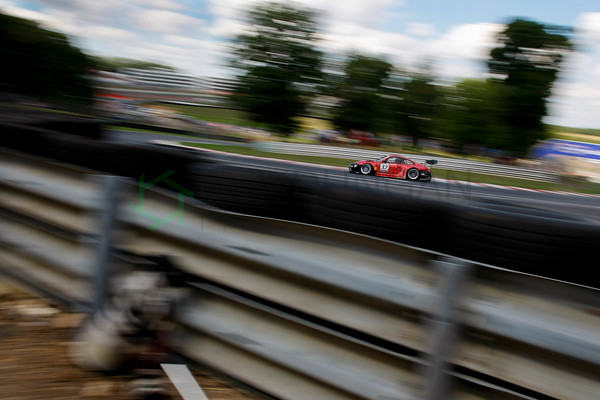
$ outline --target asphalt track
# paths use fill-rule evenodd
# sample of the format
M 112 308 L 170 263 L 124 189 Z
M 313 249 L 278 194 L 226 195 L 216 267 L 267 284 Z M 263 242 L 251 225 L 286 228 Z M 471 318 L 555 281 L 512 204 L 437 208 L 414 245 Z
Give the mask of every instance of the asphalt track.
M 351 174 L 344 168 L 323 166 L 255 157 L 242 156 L 213 151 L 208 151 L 209 158 L 233 165 L 241 165 L 254 168 L 287 171 L 295 174 L 316 176 L 326 180 L 334 180 L 343 182 L 347 185 L 350 201 L 353 189 L 365 184 L 373 187 L 381 196 L 398 191 L 408 194 L 422 200 L 438 200 L 458 203 L 463 205 L 482 201 L 501 202 L 517 206 L 530 207 L 577 216 L 600 223 L 600 195 L 585 195 L 572 193 L 541 191 L 489 185 L 481 185 L 471 182 L 457 182 L 435 179 L 431 182 L 412 182 L 396 179 Z M 232 144 L 227 142 L 139 132 L 113 130 L 108 132 L 108 139 L 125 142 L 147 143 L 158 140 L 176 143 L 181 141 L 220 144 Z M 372 200 L 376 204 L 377 198 Z

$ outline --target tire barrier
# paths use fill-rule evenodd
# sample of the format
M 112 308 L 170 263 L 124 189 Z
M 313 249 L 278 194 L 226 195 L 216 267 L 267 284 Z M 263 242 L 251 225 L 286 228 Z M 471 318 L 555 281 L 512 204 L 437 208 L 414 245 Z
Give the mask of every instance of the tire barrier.
M 195 152 L 152 145 L 110 142 L 13 123 L 3 123 L 2 145 L 19 150 L 104 172 L 148 181 L 168 171 L 175 171 L 171 180 L 194 193 L 194 197 L 215 207 L 239 213 L 306 223 L 354 232 L 439 252 L 499 267 L 600 288 L 600 280 L 588 263 L 595 257 L 600 238 L 600 226 L 592 222 L 557 213 L 493 202 L 483 202 L 461 205 L 378 189 L 353 181 L 343 182 L 248 167 L 209 162 Z
M 113 124 L 121 127 L 137 129 L 148 130 L 159 132 L 169 133 L 176 134 L 189 134 L 185 131 L 180 129 L 160 126 L 148 124 L 131 122 L 118 121 L 114 121 Z
M 99 120 L 64 116 L 49 116 L 26 113 L 24 115 L 14 116 L 11 121 L 0 123 L 1 130 L 0 145 L 20 151 L 49 158 L 58 161 L 108 173 L 138 179 L 150 180 L 167 172 L 174 171 L 169 180 L 183 186 L 186 180 L 184 174 L 187 169 L 187 165 L 193 162 L 207 162 L 196 152 L 179 149 L 172 149 L 150 144 L 119 143 L 102 140 L 102 129 Z M 171 188 L 163 182 L 158 182 L 157 186 Z
M 41 155 L 58 161 L 112 174 L 122 176 L 149 181 L 166 173 L 170 173 L 169 180 L 184 187 L 186 180 L 185 173 L 187 169 L 187 165 L 193 162 L 197 162 L 202 159 L 197 153 L 172 149 L 149 144 L 117 143 L 62 134 L 52 134 L 41 135 L 45 146 Z M 157 182 L 157 186 L 171 189 L 168 185 L 163 182 Z
M 94 118 L 86 117 L 80 117 L 64 115 L 59 115 L 35 121 L 31 124 L 34 126 L 66 134 L 85 137 L 92 139 L 101 139 L 103 132 L 103 121 Z
M 186 175 L 186 185 L 193 190 L 196 198 L 219 208 L 240 213 L 296 221 L 358 233 L 443 253 L 494 266 L 600 288 L 600 280 L 592 268 L 587 267 L 595 255 L 600 241 L 600 226 L 580 218 L 533 208 L 516 207 L 508 204 L 484 202 L 463 206 L 435 200 L 430 200 L 395 192 L 384 192 L 368 186 L 301 177 L 292 174 L 217 164 L 192 164 Z
M 44 141 L 47 146 L 43 155 L 48 158 L 68 164 L 76 165 L 90 169 L 107 172 L 111 172 L 110 166 L 115 155 L 118 145 L 114 143 L 66 134 L 46 133 L 44 136 Z
M 542 210 L 495 203 L 477 203 L 469 206 L 456 206 L 448 217 L 447 230 L 447 240 L 444 250 L 449 254 L 499 267 L 600 288 L 600 279 L 589 262 L 597 257 L 598 246 L 600 242 L 600 226 L 577 217 Z
M 172 149 L 150 144 L 140 144 L 126 143 L 122 144 L 110 143 L 113 147 L 111 152 L 105 159 L 105 165 L 101 170 L 117 175 L 130 177 L 139 180 L 149 181 L 166 173 L 173 173 L 168 177 L 171 181 L 185 187 L 187 181 L 186 176 L 187 167 L 190 163 L 201 161 L 202 157 L 195 152 L 191 151 L 181 151 L 181 149 Z M 157 186 L 169 189 L 173 189 L 163 181 L 157 182 Z
M 445 204 L 437 201 L 424 200 L 417 197 L 396 192 L 383 192 L 375 188 L 342 182 L 318 182 L 313 179 L 303 179 L 299 190 L 305 221 L 312 224 L 354 232 L 437 251 L 442 244 L 445 221 Z
M 47 142 L 48 136 L 54 133 L 46 129 L 33 127 L 25 125 L 13 123 L 1 123 L 0 128 L 1 133 L 0 140 L 1 140 L 0 145 L 20 151 L 36 155 L 45 156 L 48 143 Z
M 291 174 L 279 172 L 218 164 L 204 164 L 196 163 L 190 165 L 186 174 L 186 187 L 194 192 L 194 197 L 213 206 L 230 211 L 259 216 L 291 220 L 302 220 L 302 215 L 296 197 L 297 181 Z
M 100 118 L 78 115 L 44 111 L 22 107 L 18 107 L 0 106 L 0 128 L 3 133 L 3 141 L 5 140 L 4 133 L 8 126 L 13 125 L 20 125 L 22 130 L 32 130 L 41 129 L 60 133 L 97 139 L 103 137 L 103 127 L 107 121 Z

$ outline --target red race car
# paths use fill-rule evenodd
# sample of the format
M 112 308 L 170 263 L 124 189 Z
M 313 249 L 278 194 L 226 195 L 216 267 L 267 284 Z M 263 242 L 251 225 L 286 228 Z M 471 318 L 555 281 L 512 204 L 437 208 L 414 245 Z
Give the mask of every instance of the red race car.
M 360 173 L 364 175 L 373 175 L 400 178 L 415 181 L 430 181 L 432 177 L 431 166 L 438 162 L 435 160 L 426 160 L 425 164 L 421 164 L 402 156 L 396 155 L 387 155 L 375 160 L 362 160 L 349 164 L 349 173 Z

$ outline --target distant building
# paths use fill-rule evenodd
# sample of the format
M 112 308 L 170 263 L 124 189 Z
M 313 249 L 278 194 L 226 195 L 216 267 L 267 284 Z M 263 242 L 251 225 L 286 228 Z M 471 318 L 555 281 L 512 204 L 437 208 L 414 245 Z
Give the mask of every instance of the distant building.
M 210 77 L 205 80 L 207 90 L 214 93 L 223 94 L 230 94 L 233 92 L 234 84 L 234 80 L 226 78 Z
M 94 75 L 99 94 L 105 99 L 112 96 L 114 98 L 125 97 L 134 102 L 161 101 L 170 101 L 168 100 L 195 102 L 201 101 L 200 97 L 207 91 L 207 86 L 204 80 L 195 76 L 174 71 L 169 69 L 159 68 L 138 69 L 134 68 L 122 68 L 116 72 L 102 71 L 97 71 Z
M 169 69 L 159 68 L 140 69 L 132 68 L 123 68 L 113 75 L 112 79 L 119 79 L 123 82 L 140 87 L 170 88 L 175 89 L 198 90 L 228 94 L 233 90 L 234 82 L 232 79 L 217 77 L 204 77 L 202 78 L 187 74 L 180 73 Z
M 157 68 L 144 69 L 124 68 L 118 71 L 122 75 L 134 85 L 146 87 L 175 88 L 181 89 L 196 90 L 205 89 L 205 84 L 201 79 L 194 76 L 177 72 L 169 69 Z

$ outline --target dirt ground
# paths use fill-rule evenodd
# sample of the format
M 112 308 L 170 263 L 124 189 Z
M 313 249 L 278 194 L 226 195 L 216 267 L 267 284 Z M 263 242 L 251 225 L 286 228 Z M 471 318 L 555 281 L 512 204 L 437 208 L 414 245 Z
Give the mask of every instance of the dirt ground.
M 63 400 L 87 399 L 92 400 L 99 399 L 130 400 L 134 398 L 126 393 L 133 377 L 123 375 L 109 376 L 83 370 L 72 364 L 68 356 L 68 345 L 84 315 L 66 312 L 12 284 L 0 281 L 0 397 L 4 400 L 24 400 L 57 399 Z M 251 400 L 255 398 L 205 373 L 191 368 L 200 385 L 210 400 Z M 166 386 L 172 399 L 181 399 L 178 393 L 168 382 Z

